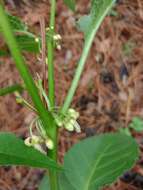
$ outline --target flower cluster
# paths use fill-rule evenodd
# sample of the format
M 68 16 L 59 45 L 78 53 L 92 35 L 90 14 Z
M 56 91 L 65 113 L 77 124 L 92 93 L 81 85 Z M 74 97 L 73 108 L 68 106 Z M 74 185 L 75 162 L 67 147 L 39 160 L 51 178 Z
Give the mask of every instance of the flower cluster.
M 54 36 L 53 34 L 53 39 L 55 43 L 57 49 L 60 50 L 61 50 L 61 47 L 60 42 L 62 39 L 60 34 L 55 34 Z
M 77 120 L 79 116 L 79 113 L 74 110 L 75 109 L 70 108 L 67 112 L 67 114 L 63 116 L 64 115 L 54 115 L 54 116 L 56 123 L 59 127 L 63 127 L 69 131 L 76 131 L 78 133 L 82 132 L 81 131 L 80 125 L 78 124 Z
M 50 28 L 46 28 L 47 34 L 46 35 L 47 35 L 47 37 L 48 37 L 54 41 L 54 44 L 56 48 L 59 50 L 61 50 L 61 45 L 60 45 L 60 42 L 61 42 L 62 38 L 60 34 L 54 33 L 54 34 L 51 34 L 51 30 L 53 30 L 53 27 Z M 52 29 L 50 30 L 50 29 Z
M 30 147 L 33 147 L 39 151 L 44 154 L 46 154 L 46 151 L 44 150 L 44 146 L 50 150 L 52 150 L 54 147 L 53 141 L 46 135 L 44 130 L 42 126 L 42 124 L 39 118 L 34 119 L 31 123 L 30 128 L 30 137 L 26 138 L 24 142 L 26 143 L 24 144 Z M 32 131 L 32 128 L 35 124 L 38 134 L 39 135 L 34 135 Z

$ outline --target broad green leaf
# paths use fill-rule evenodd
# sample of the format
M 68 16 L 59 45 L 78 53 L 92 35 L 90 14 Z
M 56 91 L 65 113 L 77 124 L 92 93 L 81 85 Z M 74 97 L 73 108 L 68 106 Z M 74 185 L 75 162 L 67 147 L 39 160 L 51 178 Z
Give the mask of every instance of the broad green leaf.
M 127 134 L 125 135 L 131 136 L 131 133 L 129 128 L 119 128 L 119 132 L 122 133 Z
M 64 161 L 64 173 L 61 174 L 65 177 L 64 182 L 60 182 L 61 190 L 97 190 L 105 185 L 111 184 L 112 183 L 127 170 L 131 168 L 134 164 L 138 157 L 138 145 L 132 137 L 119 133 L 113 134 L 105 134 L 93 137 L 86 139 L 75 145 L 69 150 L 65 156 Z M 65 182 L 67 179 L 67 183 Z M 70 184 L 70 189 L 69 187 Z
M 38 37 L 37 39 L 33 34 L 33 36 L 28 34 L 24 34 L 22 35 L 15 35 L 15 37 L 19 46 L 21 49 L 21 51 L 24 51 L 34 53 L 39 53 L 40 51 L 40 42 L 41 44 L 40 40 L 41 41 Z M 9 55 L 8 50 L 6 50 L 0 49 L 0 56 L 5 56 Z
M 81 31 L 85 33 L 85 37 L 86 36 L 90 33 L 91 33 L 91 31 L 97 28 L 98 29 L 102 21 L 107 14 L 108 13 L 115 2 L 117 0 L 92 0 L 91 3 L 91 10 L 89 15 L 85 15 L 78 21 L 78 25 Z
M 64 2 L 71 10 L 75 11 L 75 0 L 64 0 Z
M 21 19 L 18 18 L 18 17 L 11 15 L 8 13 L 7 14 L 8 18 L 10 22 L 11 26 L 14 31 L 18 31 L 18 30 L 22 31 L 26 31 L 28 29 L 25 23 L 22 22 Z
M 6 14 L 11 25 L 11 27 L 13 30 L 14 31 L 27 31 L 28 28 L 27 28 L 26 24 L 21 21 L 21 19 L 19 19 L 19 18 L 8 13 L 6 13 Z M 1 27 L 0 30 L 1 32 Z
M 91 16 L 89 15 L 85 15 L 81 17 L 77 23 L 77 26 L 79 30 L 85 33 L 87 33 L 91 24 Z
M 40 183 L 39 186 L 38 190 L 50 190 L 49 178 L 48 175 L 45 174 Z
M 138 117 L 134 117 L 132 120 L 131 124 L 130 122 L 129 128 L 131 128 L 138 132 L 139 132 L 143 131 L 143 120 L 142 119 Z
M 40 38 L 39 41 L 36 41 L 36 39 L 39 39 L 32 36 L 24 35 L 19 35 L 15 37 L 17 38 L 16 39 L 18 43 L 20 48 L 21 48 L 22 51 L 26 51 L 35 53 L 39 53 L 40 51 Z
M 27 25 L 21 21 L 22 20 L 18 18 L 18 17 L 10 15 L 11 14 L 7 13 L 6 14 L 10 23 L 11 27 L 15 34 L 15 36 L 22 51 L 26 51 L 35 53 L 39 53 L 40 49 L 39 51 L 40 43 L 40 39 L 39 42 L 35 40 L 36 38 L 37 37 L 33 34 L 27 31 L 28 29 Z M 6 51 L 0 50 L 0 56 L 4 56 L 8 55 L 8 52 Z M 1 32 L 1 27 L 0 30 Z
M 16 84 L 3 88 L 0 89 L 0 96 L 2 96 L 12 93 L 16 91 L 20 92 L 24 89 L 23 88 L 22 86 L 18 84 Z
M 71 190 L 76 190 L 73 186 L 73 184 L 74 182 L 68 180 L 67 177 L 66 177 L 64 172 L 60 172 L 62 173 L 59 173 L 59 190 L 68 190 L 66 189 Z
M 39 168 L 47 168 L 56 169 L 60 169 L 60 166 L 59 166 L 52 160 L 45 155 L 41 153 L 35 149 L 31 147 L 26 146 L 22 140 L 18 138 L 13 134 L 9 133 L 0 133 L 0 165 L 18 165 L 34 167 Z

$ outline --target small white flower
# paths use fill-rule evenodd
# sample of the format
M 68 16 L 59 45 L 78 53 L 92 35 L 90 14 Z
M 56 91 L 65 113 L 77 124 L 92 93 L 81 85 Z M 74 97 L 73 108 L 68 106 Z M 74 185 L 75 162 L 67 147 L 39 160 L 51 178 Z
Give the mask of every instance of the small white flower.
M 26 146 L 27 146 L 31 147 L 32 145 L 31 141 L 31 137 L 27 137 L 29 138 L 26 138 L 24 142 Z
M 73 124 L 69 123 L 68 122 L 65 126 L 66 129 L 71 132 L 74 131 L 74 127 Z
M 36 144 L 41 143 L 43 142 L 42 138 L 39 136 L 33 135 L 32 138 L 32 144 Z
M 57 41 L 62 39 L 60 34 L 57 34 L 53 36 L 53 38 L 56 42 Z
M 51 150 L 54 148 L 54 144 L 52 140 L 51 139 L 47 139 L 45 142 L 47 148 Z
M 25 145 L 30 146 L 34 146 L 35 145 L 43 142 L 42 138 L 38 136 L 33 135 L 30 137 L 26 138 L 24 142 L 25 142 Z
M 46 153 L 42 148 L 40 144 L 42 141 L 40 137 L 34 135 L 31 137 L 26 138 L 24 142 L 26 146 L 31 147 L 33 147 L 37 150 L 44 154 L 46 154 Z
M 76 132 L 79 133 L 81 133 L 81 128 L 77 121 L 75 121 L 74 127 Z
M 48 27 L 47 26 L 46 31 L 49 31 L 51 29 Z
M 39 43 L 37 42 L 39 42 L 39 38 L 35 38 L 35 42 Z
M 37 150 L 46 155 L 46 153 L 42 148 L 40 144 L 35 144 L 33 147 Z
M 69 121 L 69 125 L 70 124 L 74 126 L 76 120 L 74 119 L 70 119 Z
M 56 46 L 57 50 L 61 50 L 61 45 L 59 44 Z
M 68 113 L 70 116 L 71 117 L 75 119 L 75 120 L 79 117 L 79 113 L 74 110 L 75 109 L 70 108 L 68 111 Z

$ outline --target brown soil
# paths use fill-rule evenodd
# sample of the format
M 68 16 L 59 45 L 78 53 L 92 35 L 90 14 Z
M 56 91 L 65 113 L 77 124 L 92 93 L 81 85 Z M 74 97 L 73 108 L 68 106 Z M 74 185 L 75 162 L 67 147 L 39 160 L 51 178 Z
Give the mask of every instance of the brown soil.
M 143 63 L 142 65 L 143 55 L 143 1 L 139 0 L 120 0 L 116 8 L 117 16 L 106 17 L 95 39 L 77 91 L 72 106 L 76 108 L 80 113 L 80 117 L 79 122 L 82 128 L 82 134 L 78 135 L 62 131 L 60 136 L 59 149 L 59 155 L 61 161 L 65 152 L 76 142 L 82 138 L 105 132 L 115 131 L 124 126 L 126 127 L 130 121 L 135 116 L 139 116 L 143 118 Z M 62 38 L 62 50 L 56 52 L 55 59 L 55 69 L 56 91 L 57 105 L 60 105 L 63 101 L 73 76 L 77 62 L 78 62 L 82 48 L 83 40 L 83 35 L 76 30 L 75 22 L 81 15 L 88 12 L 89 5 L 88 0 L 79 0 L 77 10 L 76 16 L 63 5 L 62 0 L 58 0 L 57 15 L 57 32 L 61 34 Z M 14 95 L 9 95 L 4 97 L 0 97 L 0 131 L 12 131 L 24 139 L 28 133 L 28 126 L 34 115 L 27 109 L 16 103 Z M 0 170 L 0 190 L 36 190 L 39 182 L 43 175 L 43 171 L 21 167 L 2 167 Z M 48 24 L 49 10 L 49 3 L 42 1 L 40 3 L 28 0 L 23 4 L 16 0 L 14 1 L 7 0 L 7 8 L 14 14 L 19 16 L 31 26 L 33 31 L 39 32 L 39 16 L 44 16 Z M 126 183 L 120 180 L 112 186 L 104 189 L 109 190 L 139 190 L 143 189 L 143 181 L 142 177 L 143 173 L 143 158 L 141 151 L 140 160 L 131 172 L 137 173 L 141 179 L 137 181 L 133 178 Z M 0 58 L 4 64 L 0 64 L 0 87 L 10 84 L 20 80 L 20 78 L 11 59 L 9 58 Z M 35 72 L 43 72 L 35 56 L 33 55 L 25 55 L 34 77 Z M 133 133 L 143 150 L 142 134 Z M 25 98 L 29 98 L 25 92 Z

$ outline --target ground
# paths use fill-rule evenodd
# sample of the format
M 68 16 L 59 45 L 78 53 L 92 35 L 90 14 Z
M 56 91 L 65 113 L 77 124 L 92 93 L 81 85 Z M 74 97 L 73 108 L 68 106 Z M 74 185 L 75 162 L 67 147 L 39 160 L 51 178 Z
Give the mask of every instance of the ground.
M 119 0 L 113 11 L 107 16 L 99 30 L 95 39 L 82 76 L 78 89 L 74 98 L 72 106 L 80 113 L 80 117 L 79 122 L 83 132 L 79 135 L 62 131 L 60 136 L 59 145 L 59 159 L 62 161 L 64 153 L 76 142 L 82 138 L 105 132 L 116 131 L 122 127 L 127 127 L 129 123 L 134 116 L 139 116 L 143 119 L 143 63 L 142 65 L 143 56 L 143 1 L 139 0 Z M 62 47 L 61 51 L 57 51 L 55 57 L 55 72 L 57 105 L 61 105 L 63 101 L 74 74 L 75 69 L 81 53 L 83 41 L 83 35 L 77 31 L 75 23 L 80 16 L 87 13 L 89 8 L 88 0 L 78 0 L 77 14 L 71 13 L 63 4 L 62 0 L 58 0 L 56 20 L 56 30 L 62 37 Z M 24 138 L 28 135 L 28 126 L 34 115 L 24 107 L 16 103 L 14 95 L 9 95 L 4 97 L 0 97 L 0 131 L 11 131 Z M 36 190 L 39 182 L 43 175 L 43 171 L 21 167 L 4 167 L 0 169 L 0 190 Z M 39 16 L 44 16 L 48 25 L 49 15 L 49 5 L 46 1 L 40 2 L 25 0 L 23 4 L 18 1 L 7 0 L 7 9 L 12 13 L 20 17 L 37 33 L 39 33 Z M 132 171 L 123 176 L 118 182 L 110 187 L 104 188 L 107 190 L 139 190 L 143 189 L 143 157 L 141 151 L 140 155 L 140 159 Z M 7 57 L 1 58 L 0 71 L 0 87 L 20 81 L 20 78 L 11 59 Z M 37 72 L 41 72 L 42 70 L 37 57 L 30 54 L 26 55 L 26 59 L 33 75 Z M 138 142 L 142 151 L 143 148 L 142 133 L 138 133 L 132 132 Z M 29 98 L 25 92 L 25 98 Z

